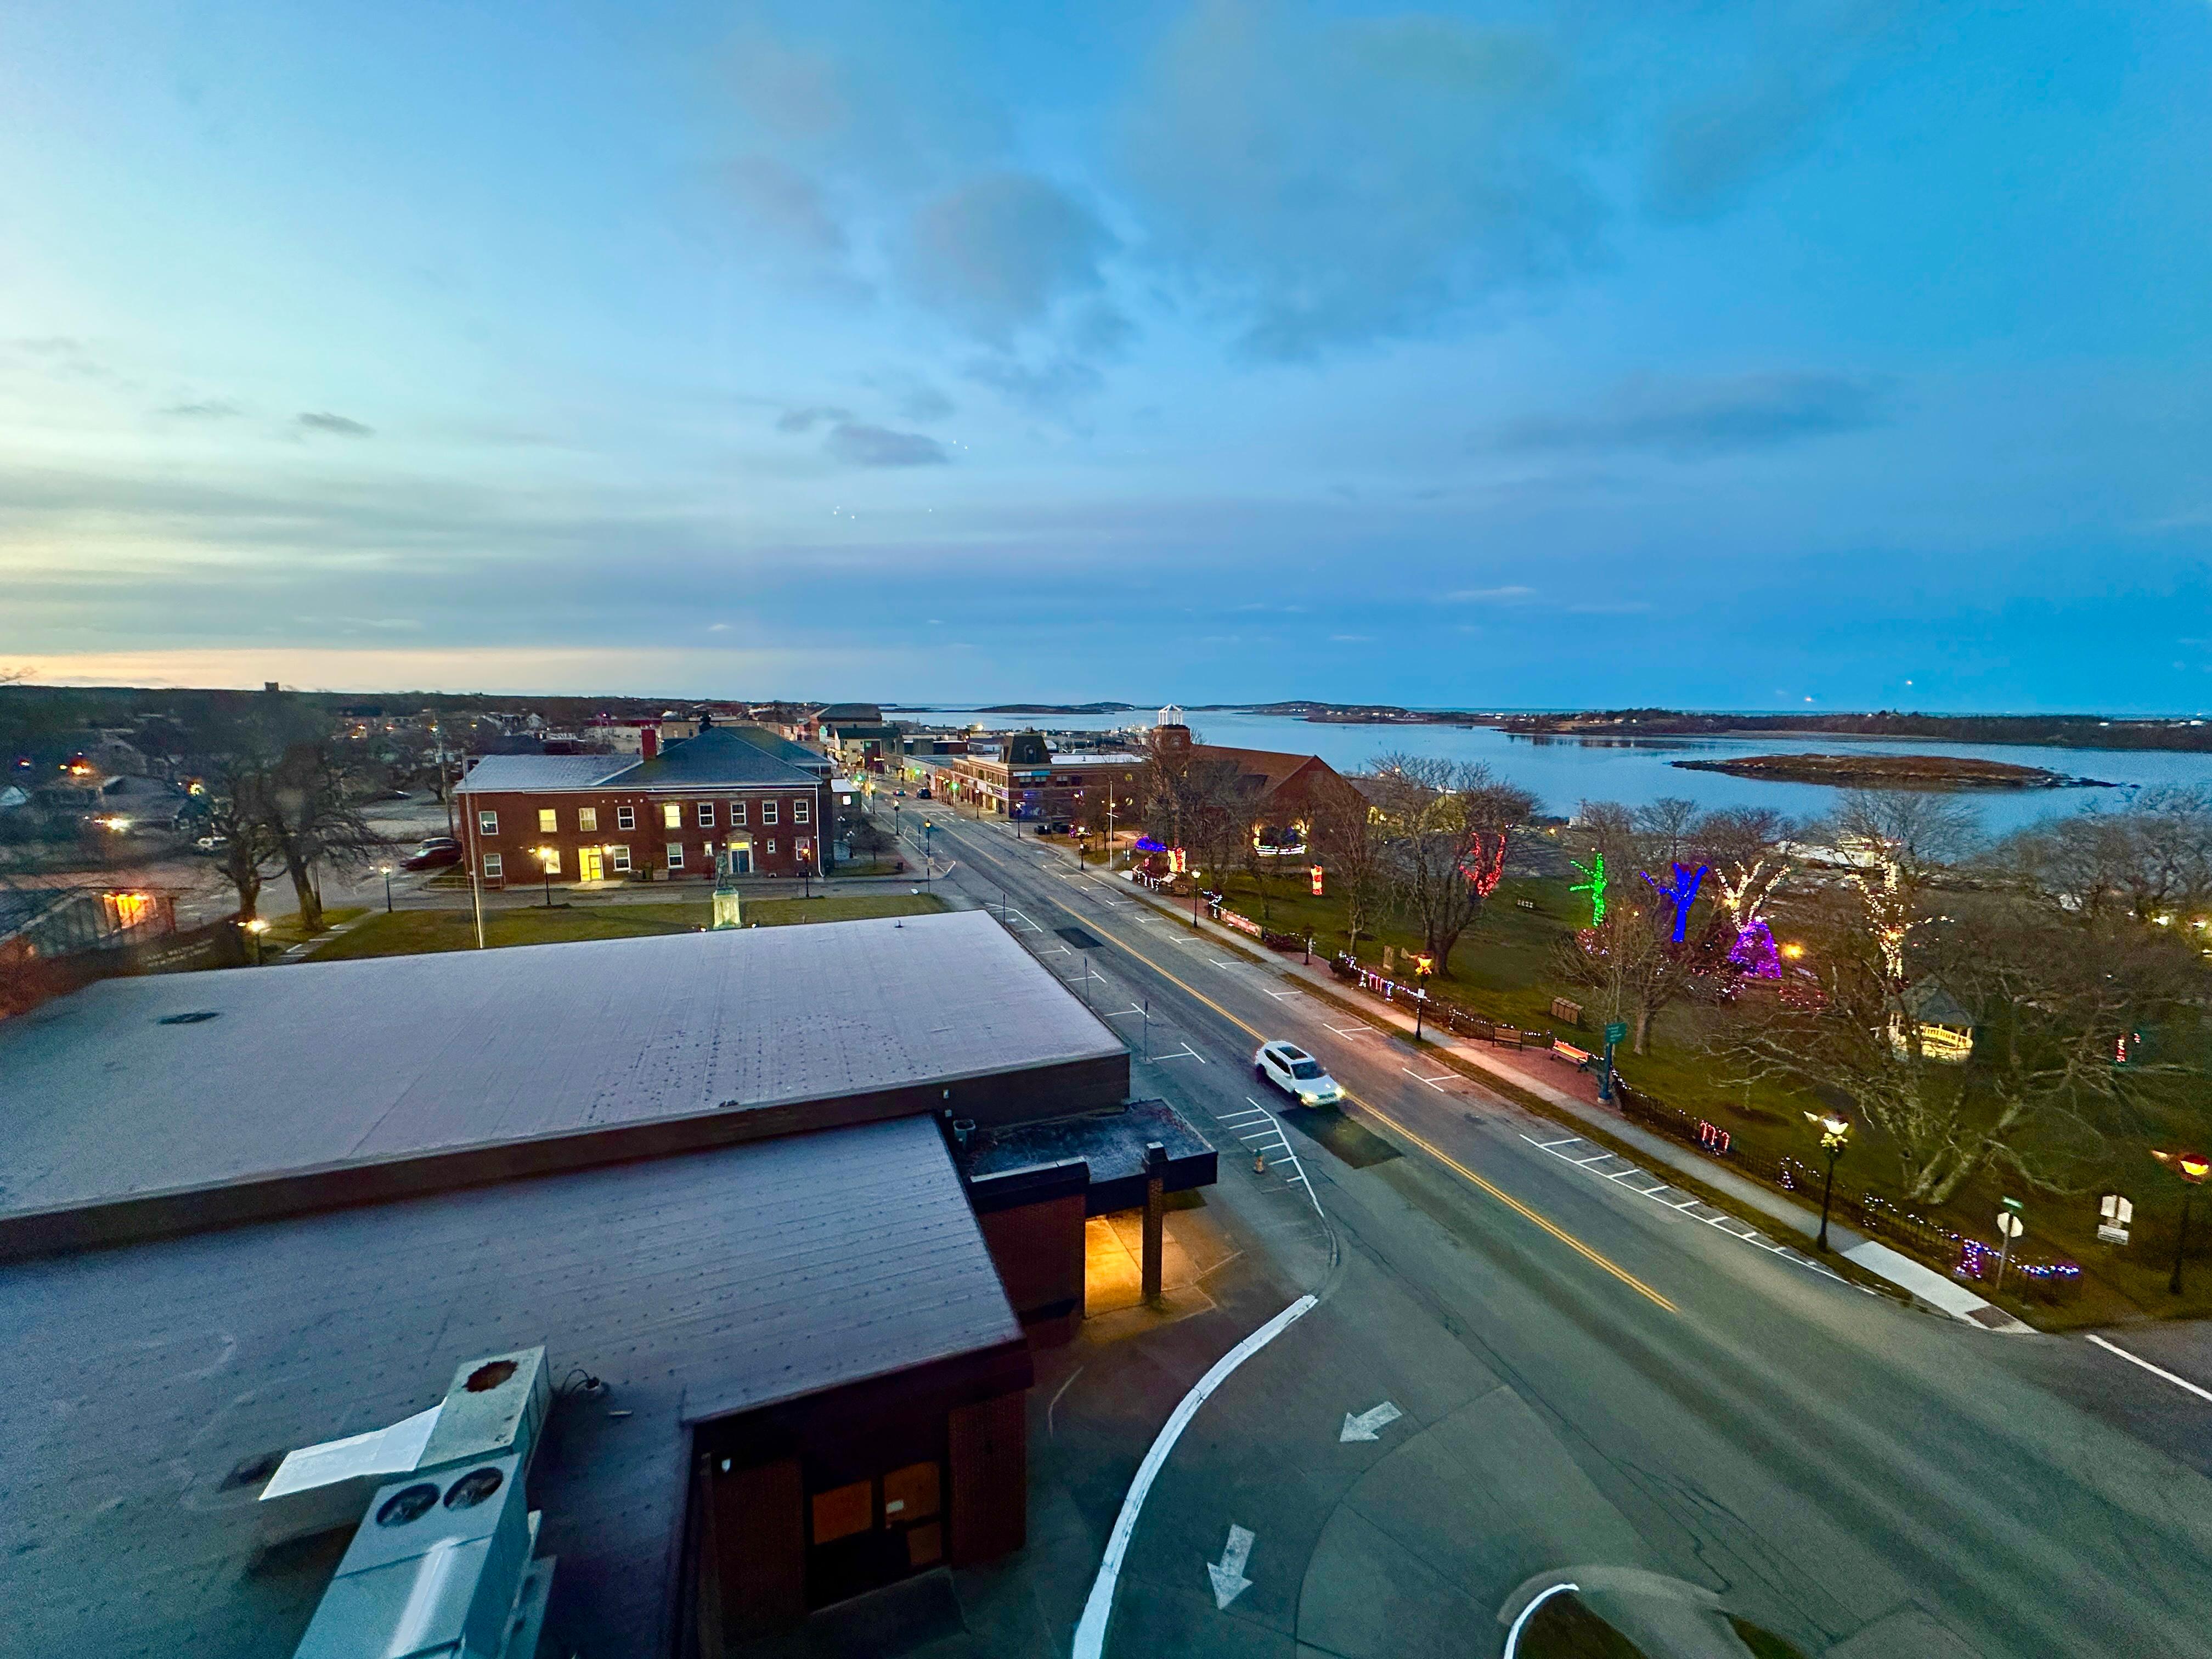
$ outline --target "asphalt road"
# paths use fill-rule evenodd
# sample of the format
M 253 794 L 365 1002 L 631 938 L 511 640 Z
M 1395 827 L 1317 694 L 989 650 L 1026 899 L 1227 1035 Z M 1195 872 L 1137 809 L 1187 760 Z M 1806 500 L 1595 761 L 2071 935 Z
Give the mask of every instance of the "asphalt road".
M 1106 1650 L 1110 1655 L 1494 1655 L 1503 1642 L 1497 1609 L 1531 1576 L 1558 1568 L 1638 1568 L 1684 1583 L 1815 1655 L 2158 1655 L 2212 1652 L 2212 1482 L 2169 1451 L 2205 1444 L 2212 1407 L 2074 1339 L 1997 1335 L 1901 1307 L 1564 1163 L 1536 1144 L 1568 1133 L 1429 1064 L 1407 1047 L 1136 901 L 1126 884 L 1076 873 L 1064 852 L 935 812 L 938 884 L 989 906 L 1143 1052 L 1139 1087 L 1171 1098 L 1224 1146 L 1224 1178 L 1207 1202 L 1251 1257 L 1217 1279 L 1210 1313 L 1040 1376 L 1055 1393 L 1046 1457 L 1066 1490 L 1032 1519 L 1058 1566 L 1025 1592 L 1060 1652 L 1144 1438 L 1190 1377 L 1302 1289 L 1322 1299 L 1207 1401 L 1154 1486 L 1130 1546 Z M 1301 1041 L 1356 1097 L 1342 1123 L 1293 1121 L 1264 1175 L 1231 1156 L 1255 1103 L 1280 1109 L 1254 1080 L 1250 1054 L 1259 1034 Z M 1219 1607 L 1205 1565 L 1221 1561 L 1233 1525 L 1251 1533 L 1240 1592 Z M 1389 1402 L 1402 1414 L 1369 1441 L 1343 1441 L 1342 1418 Z M 1302 1212 L 1304 1176 L 1328 1224 Z

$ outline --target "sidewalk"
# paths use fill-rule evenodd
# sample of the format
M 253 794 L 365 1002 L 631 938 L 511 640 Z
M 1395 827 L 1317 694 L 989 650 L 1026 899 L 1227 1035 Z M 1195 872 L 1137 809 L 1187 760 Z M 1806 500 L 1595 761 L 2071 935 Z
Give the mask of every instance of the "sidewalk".
M 1645 1158 L 1692 1178 L 1741 1206 L 1809 1240 L 1819 1233 L 1819 1214 L 1726 1167 L 1630 1122 L 1618 1112 L 1563 1089 L 1483 1045 L 1425 1025 L 1421 1041 L 1426 1048 L 1540 1101 L 1557 1115 L 1601 1130 L 1613 1141 L 1632 1146 Z M 1844 1259 L 1940 1312 L 1990 1330 L 2030 1334 L 2034 1329 L 1956 1281 L 1854 1230 L 1831 1223 L 1830 1239 Z M 1343 985 L 1325 967 L 1260 950 L 1252 940 L 1210 920 L 1199 921 L 1202 933 L 1268 961 L 1294 980 L 1304 981 L 1358 1007 L 1371 1022 L 1410 1036 L 1416 1022 L 1399 1005 Z M 1188 926 L 1192 917 L 1187 906 L 1161 897 L 1119 872 L 1133 894 Z

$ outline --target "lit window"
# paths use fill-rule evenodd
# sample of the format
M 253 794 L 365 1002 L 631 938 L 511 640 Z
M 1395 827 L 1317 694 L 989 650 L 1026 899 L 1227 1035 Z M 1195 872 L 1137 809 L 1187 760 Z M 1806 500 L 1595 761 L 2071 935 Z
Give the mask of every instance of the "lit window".
M 620 830 L 635 830 L 635 808 L 628 805 L 617 807 L 617 827 Z
M 778 822 L 778 805 L 774 799 L 762 802 L 762 823 L 765 825 L 773 825 Z
M 810 822 L 810 806 L 808 802 L 802 799 L 794 802 L 793 817 L 794 823 L 806 823 Z
M 478 813 L 478 823 L 480 833 L 486 835 L 495 835 L 498 833 L 498 818 L 495 811 L 483 811 Z
M 538 810 L 538 828 L 540 834 L 552 834 L 557 831 L 557 810 L 550 808 Z
M 731 802 L 729 821 L 732 827 L 742 827 L 747 824 L 747 805 L 743 800 Z
M 586 807 L 578 809 L 578 828 L 580 832 L 595 832 L 598 828 L 596 808 Z
M 716 819 L 714 804 L 711 802 L 702 802 L 697 804 L 697 821 L 700 827 L 710 828 L 714 826 Z
M 617 844 L 610 848 L 611 867 L 617 872 L 628 872 L 630 868 L 630 852 L 628 845 Z
M 683 869 L 684 862 L 684 848 L 681 842 L 666 843 L 666 866 L 672 871 Z
M 502 878 L 503 869 L 502 858 L 500 854 L 485 854 L 483 860 L 483 875 L 489 879 L 499 879 Z
M 541 848 L 539 854 L 544 872 L 549 875 L 557 875 L 562 873 L 562 860 L 558 848 Z
M 676 829 L 682 827 L 682 808 L 680 803 L 663 803 L 662 817 L 665 828 Z

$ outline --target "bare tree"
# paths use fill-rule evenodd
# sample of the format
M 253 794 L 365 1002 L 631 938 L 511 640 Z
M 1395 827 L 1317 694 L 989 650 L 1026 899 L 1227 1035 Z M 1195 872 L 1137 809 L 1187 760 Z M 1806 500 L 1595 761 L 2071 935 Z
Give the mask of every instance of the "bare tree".
M 387 843 L 367 822 L 358 805 L 373 782 L 363 758 L 339 738 L 327 734 L 290 745 L 270 775 L 264 823 L 295 890 L 301 923 L 309 933 L 322 929 L 323 909 L 316 872 L 323 866 L 345 870 L 365 868 Z
M 256 920 L 266 868 L 279 854 L 270 824 L 273 765 L 252 754 L 224 757 L 213 766 L 206 781 L 210 798 L 205 832 L 222 840 L 216 866 L 237 893 L 237 919 L 241 925 Z
M 1385 894 L 1383 863 L 1386 841 L 1384 817 L 1357 787 L 1332 793 L 1316 808 L 1312 825 L 1315 848 L 1323 865 L 1330 895 L 1345 906 L 1346 949 L 1356 953 L 1359 939 L 1372 936 Z
M 1657 1015 L 1691 988 L 1702 960 L 1697 945 L 1674 942 L 1673 913 L 1664 903 L 1621 896 L 1608 900 L 1602 921 L 1557 943 L 1553 967 L 1566 981 L 1595 992 L 1607 1009 L 1607 1017 L 1630 1024 L 1632 1053 L 1648 1054 L 1650 1029 Z
M 1482 913 L 1488 890 L 1475 877 L 1490 853 L 1484 838 L 1503 838 L 1534 812 L 1535 797 L 1499 780 L 1486 764 L 1393 752 L 1378 757 L 1370 767 L 1375 805 L 1382 815 L 1386 842 L 1382 863 L 1387 879 L 1401 909 L 1419 927 L 1425 948 L 1439 971 L 1449 976 L 1452 949 Z
M 2212 792 L 2197 788 L 2148 791 L 2119 811 L 2093 810 L 2043 822 L 2014 836 L 1996 850 L 1995 862 L 2039 888 L 2057 894 L 2090 917 L 2122 913 L 2148 923 L 2162 915 L 2195 919 L 2212 909 Z
M 1722 809 L 1701 815 L 1692 826 L 1688 842 L 1692 853 L 1711 866 L 1723 907 L 1733 928 L 1739 934 L 1760 915 L 1767 900 L 1788 878 L 1795 866 L 1787 848 L 1795 831 L 1789 820 L 1771 808 Z
M 1672 862 L 1682 860 L 1692 841 L 1692 828 L 1699 815 L 1695 801 L 1668 796 L 1632 810 L 1632 822 L 1644 842 L 1640 851 L 1648 858 Z

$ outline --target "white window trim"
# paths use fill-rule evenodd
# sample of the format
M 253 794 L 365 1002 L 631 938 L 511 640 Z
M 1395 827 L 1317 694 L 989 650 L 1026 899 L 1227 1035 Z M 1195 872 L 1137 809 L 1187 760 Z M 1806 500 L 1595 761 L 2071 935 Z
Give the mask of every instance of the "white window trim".
M 545 835 L 559 833 L 558 814 L 557 808 L 538 808 L 538 833 Z
M 580 832 L 595 833 L 599 828 L 597 809 L 592 807 L 579 807 L 578 811 L 578 828 Z
M 795 824 L 804 824 L 811 822 L 810 805 L 804 798 L 793 801 L 793 820 Z
M 761 822 L 763 826 L 772 826 L 778 823 L 778 803 L 773 800 L 762 802 L 762 816 Z
M 635 808 L 629 805 L 621 805 L 617 808 L 617 829 L 625 830 L 635 830 Z
M 548 876 L 562 874 L 562 855 L 558 848 L 548 848 L 538 855 L 542 873 Z
M 483 877 L 488 879 L 503 879 L 503 856 L 498 853 L 488 853 L 483 855 Z
M 697 826 L 703 828 L 715 828 L 716 819 L 715 805 L 711 800 L 696 803 Z
M 479 810 L 477 816 L 479 833 L 484 835 L 498 835 L 498 819 L 496 811 Z
M 628 872 L 631 867 L 629 848 L 625 844 L 615 844 L 609 848 L 611 867 L 619 872 Z
M 665 843 L 666 867 L 672 872 L 684 868 L 684 848 L 682 842 Z
M 730 827 L 741 828 L 747 825 L 747 805 L 743 799 L 731 802 Z
M 661 805 L 662 828 L 682 829 L 683 825 L 682 816 L 682 804 L 678 802 L 663 802 Z

